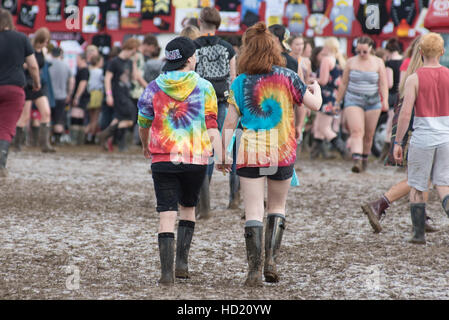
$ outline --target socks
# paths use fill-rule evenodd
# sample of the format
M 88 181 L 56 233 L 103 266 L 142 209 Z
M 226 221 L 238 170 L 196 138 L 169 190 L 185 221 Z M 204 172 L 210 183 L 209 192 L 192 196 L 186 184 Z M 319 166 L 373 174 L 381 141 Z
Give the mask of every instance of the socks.
M 352 155 L 352 159 L 355 160 L 361 160 L 363 159 L 363 155 L 358 153 L 353 153 Z

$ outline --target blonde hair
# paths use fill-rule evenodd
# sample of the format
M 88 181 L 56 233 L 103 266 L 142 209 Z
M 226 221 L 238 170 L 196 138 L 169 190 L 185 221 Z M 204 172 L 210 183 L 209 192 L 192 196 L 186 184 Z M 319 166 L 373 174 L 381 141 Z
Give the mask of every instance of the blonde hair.
M 196 26 L 190 25 L 188 26 L 187 26 L 181 31 L 180 36 L 186 37 L 192 40 L 198 39 L 197 38 L 201 35 L 200 31 Z
M 42 44 L 50 40 L 51 36 L 51 34 L 48 28 L 44 27 L 41 27 L 35 32 L 33 40 L 32 39 L 33 46 L 37 44 Z
M 416 72 L 416 70 L 423 66 L 423 62 L 419 50 L 419 46 L 415 45 L 412 52 L 409 65 L 406 71 L 404 76 L 401 81 L 399 85 L 399 92 L 400 98 L 403 98 L 404 96 L 405 83 L 408 77 L 412 74 Z
M 427 58 L 433 58 L 438 57 L 442 55 L 444 51 L 444 41 L 441 35 L 433 32 L 432 32 L 422 36 L 419 46 L 423 56 Z
M 328 37 L 324 42 L 324 47 L 325 47 L 331 50 L 331 51 L 335 56 L 341 68 L 344 69 L 346 65 L 346 60 L 343 55 L 340 51 L 340 44 L 337 38 L 333 37 Z

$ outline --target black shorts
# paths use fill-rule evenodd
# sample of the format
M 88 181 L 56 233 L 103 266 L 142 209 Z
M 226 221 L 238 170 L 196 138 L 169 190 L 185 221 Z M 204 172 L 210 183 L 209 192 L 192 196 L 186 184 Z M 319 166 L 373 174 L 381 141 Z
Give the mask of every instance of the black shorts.
M 24 90 L 25 90 L 25 97 L 26 101 L 34 101 L 41 97 L 45 95 L 43 90 L 42 88 L 37 91 L 33 91 L 33 88 L 29 86 L 26 86 Z
M 244 167 L 237 170 L 237 175 L 241 177 L 250 178 L 258 178 L 266 176 L 268 179 L 275 180 L 280 180 L 278 181 L 290 179 L 293 175 L 294 165 L 289 166 L 281 167 Z
M 151 165 L 153 180 L 157 202 L 157 206 L 156 210 L 159 212 L 172 211 L 178 211 L 178 203 L 185 207 L 194 207 L 197 205 L 201 186 L 205 178 L 207 167 L 206 165 L 180 164 L 174 164 L 170 162 L 158 162 Z
M 64 125 L 65 123 L 65 114 L 66 116 L 65 110 L 66 104 L 65 99 L 61 100 L 55 100 L 55 106 L 52 111 L 51 113 L 53 125 L 54 124 Z

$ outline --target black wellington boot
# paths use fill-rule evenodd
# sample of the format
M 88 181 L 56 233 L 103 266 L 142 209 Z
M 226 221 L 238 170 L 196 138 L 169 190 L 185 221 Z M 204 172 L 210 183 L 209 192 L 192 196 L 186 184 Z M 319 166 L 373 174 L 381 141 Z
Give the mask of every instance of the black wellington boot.
M 239 180 L 238 174 L 234 173 L 230 173 L 229 181 L 230 191 L 228 209 L 238 209 L 240 204 Z
M 159 251 L 160 255 L 161 271 L 161 277 L 158 283 L 165 285 L 170 285 L 174 284 L 174 267 L 173 269 L 174 261 L 174 233 L 159 233 L 158 236 Z
M 283 234 L 285 227 L 285 217 L 280 214 L 269 214 L 267 218 L 266 224 L 265 237 L 265 255 L 264 272 L 265 282 L 279 282 L 279 275 L 276 268 L 276 262 L 279 252 L 281 244 Z
M 50 123 L 42 123 L 40 126 L 39 137 L 39 141 L 41 149 L 42 152 L 47 153 L 53 153 L 57 151 L 51 146 L 50 141 L 51 128 L 49 124 Z
M 252 287 L 258 287 L 263 285 L 261 277 L 262 257 L 262 239 L 263 227 L 253 226 L 255 227 L 245 227 L 245 235 L 246 245 L 248 264 L 249 266 L 247 278 L 245 282 L 245 286 Z
M 110 125 L 105 129 L 99 133 L 98 132 L 97 136 L 99 140 L 99 145 L 104 148 L 105 151 L 108 151 L 108 148 L 106 144 L 108 138 L 113 136 L 118 127 L 118 124 L 114 124 L 116 125 Z
M 24 136 L 24 128 L 20 127 L 16 127 L 16 134 L 13 141 L 12 146 L 13 147 L 15 151 L 20 152 L 22 149 L 22 143 Z
M 6 170 L 6 165 L 8 154 L 9 147 L 10 143 L 8 141 L 4 140 L 0 140 L 0 178 L 6 178 L 8 175 L 7 168 Z
M 188 264 L 188 257 L 191 244 L 194 232 L 195 222 L 186 220 L 180 220 L 178 225 L 177 236 L 176 254 L 175 273 L 175 277 L 178 278 L 189 279 Z
M 412 223 L 413 225 L 413 237 L 409 241 L 410 243 L 419 244 L 426 244 L 425 235 L 425 230 L 426 216 L 425 203 L 414 203 L 410 205 Z
M 198 208 L 197 215 L 198 219 L 207 219 L 211 217 L 210 208 L 210 189 L 209 191 L 210 183 L 210 178 L 206 173 L 202 186 L 201 185 L 199 200 L 197 208 Z

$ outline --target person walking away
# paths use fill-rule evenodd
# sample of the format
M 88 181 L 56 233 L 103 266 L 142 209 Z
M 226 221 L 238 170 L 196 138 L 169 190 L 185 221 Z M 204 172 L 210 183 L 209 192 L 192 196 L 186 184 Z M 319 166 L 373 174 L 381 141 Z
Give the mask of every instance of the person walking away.
M 319 151 L 326 159 L 326 150 L 323 143 L 326 139 L 339 153 L 345 159 L 348 153 L 345 143 L 332 128 L 332 124 L 334 120 L 335 116 L 339 116 L 341 111 L 340 106 L 335 104 L 339 86 L 341 81 L 342 74 L 346 64 L 346 60 L 339 50 L 340 45 L 338 39 L 334 37 L 330 37 L 325 40 L 323 50 L 324 57 L 320 64 L 320 68 L 318 72 L 318 83 L 320 83 L 323 102 L 323 104 L 319 112 L 317 112 L 314 124 L 314 142 L 316 146 L 312 148 L 317 154 L 311 153 L 312 158 L 316 158 Z
M 197 47 L 197 60 L 196 72 L 203 78 L 211 82 L 214 87 L 218 101 L 218 114 L 217 118 L 219 131 L 222 128 L 227 108 L 227 104 L 226 100 L 229 94 L 229 87 L 236 75 L 235 52 L 232 45 L 215 35 L 221 23 L 220 13 L 214 8 L 206 7 L 201 10 L 199 17 L 200 31 L 202 36 L 196 39 L 195 43 Z M 201 189 L 198 214 L 200 218 L 206 218 L 210 217 L 210 203 L 209 186 L 213 171 L 214 166 L 211 162 L 204 183 Z M 235 174 L 230 176 L 230 205 L 234 197 L 238 197 L 238 179 Z
M 151 168 L 157 202 L 157 210 L 160 218 L 158 234 L 158 240 L 161 269 L 160 284 L 172 285 L 175 278 L 189 278 L 188 257 L 195 227 L 195 210 L 201 186 L 206 174 L 208 161 L 213 151 L 218 160 L 222 159 L 222 147 L 220 134 L 217 128 L 217 100 L 212 84 L 195 73 L 196 58 L 195 53 L 195 45 L 192 40 L 184 37 L 178 37 L 167 44 L 165 54 L 167 61 L 163 69 L 164 73 L 148 85 L 138 103 L 138 121 L 144 156 L 152 161 Z M 178 208 L 180 216 L 177 232 L 176 255 L 175 261 L 174 234 Z
M 247 29 L 243 37 L 243 44 L 238 63 L 239 75 L 231 85 L 228 113 L 223 128 L 223 146 L 226 151 L 239 119 L 242 123 L 243 131 L 237 157 L 237 173 L 240 178 L 246 217 L 244 231 L 248 264 L 248 272 L 245 285 L 251 287 L 262 285 L 262 254 L 265 178 L 268 185 L 267 208 L 268 213 L 265 229 L 265 249 L 264 276 L 266 282 L 278 282 L 281 276 L 276 267 L 276 259 L 279 254 L 283 232 L 285 228 L 285 205 L 296 158 L 295 112 L 294 107 L 302 104 L 317 111 L 322 102 L 320 87 L 315 80 L 309 91 L 296 72 L 283 67 L 285 63 L 281 47 L 262 21 Z M 229 169 L 231 165 L 227 163 L 216 167 Z
M 87 109 L 89 116 L 89 122 L 84 132 L 87 134 L 87 142 L 92 144 L 95 140 L 95 137 L 99 130 L 99 118 L 104 96 L 104 82 L 103 63 L 103 59 L 100 55 L 96 55 L 91 58 L 89 68 L 89 78 L 87 88 L 89 95 L 89 103 Z
M 389 108 L 388 115 L 388 119 L 386 124 L 387 130 L 385 138 L 385 142 L 379 159 L 382 163 L 388 154 L 391 148 L 391 140 L 392 124 L 392 120 L 394 116 L 394 107 L 397 102 L 398 98 L 398 92 L 400 76 L 400 68 L 403 61 L 403 56 L 400 54 L 401 50 L 401 44 L 397 38 L 390 38 L 386 44 L 387 60 L 385 64 L 389 91 L 388 100 Z
M 71 143 L 74 145 L 80 145 L 84 144 L 85 134 L 84 122 L 85 118 L 85 112 L 89 103 L 90 99 L 89 91 L 87 89 L 89 78 L 89 72 L 86 54 L 83 53 L 77 56 L 77 71 L 75 79 L 75 87 L 72 99 L 72 104 L 70 112 L 70 133 Z
M 64 132 L 65 122 L 66 117 L 65 114 L 65 107 L 70 104 L 75 85 L 75 80 L 69 67 L 63 60 L 63 52 L 61 48 L 54 48 L 51 53 L 52 58 L 51 65 L 49 69 L 50 76 L 52 80 L 52 84 L 55 98 L 55 106 L 53 110 L 52 115 L 54 141 L 57 146 L 61 143 L 61 137 Z
M 28 66 L 25 63 L 25 72 L 27 79 L 27 84 L 25 88 L 26 101 L 21 115 L 17 123 L 16 134 L 14 141 L 14 146 L 17 151 L 21 151 L 21 145 L 24 140 L 25 128 L 29 123 L 32 104 L 35 104 L 41 116 L 40 122 L 39 135 L 38 133 L 39 142 L 42 152 L 55 152 L 56 150 L 51 146 L 50 142 L 51 124 L 51 111 L 49 101 L 43 88 L 37 91 L 33 90 L 33 86 L 30 74 L 28 70 Z M 44 27 L 37 30 L 34 35 L 32 42 L 33 47 L 40 71 L 41 72 L 46 63 L 43 49 L 47 46 L 50 39 L 50 31 Z
M 29 76 L 32 81 L 32 89 L 35 93 L 40 90 L 40 82 L 39 67 L 34 55 L 34 51 L 30 42 L 25 34 L 15 31 L 12 17 L 9 11 L 0 8 L 0 178 L 4 178 L 8 176 L 6 166 L 9 149 L 12 139 L 15 134 L 16 124 L 22 112 L 25 102 L 25 95 L 24 88 L 27 83 L 23 70 L 23 64 L 27 62 Z
M 349 129 L 350 134 L 349 141 L 349 148 L 352 155 L 353 163 L 352 172 L 357 173 L 363 172 L 367 169 L 368 157 L 371 152 L 374 134 L 381 111 L 388 111 L 388 89 L 385 66 L 383 60 L 371 54 L 373 46 L 373 40 L 368 37 L 364 36 L 357 39 L 356 51 L 357 55 L 349 59 L 344 70 L 341 84 L 339 88 L 335 104 L 338 108 L 342 102 L 344 96 L 344 108 L 345 120 Z
M 404 99 L 398 122 L 397 134 L 394 144 L 394 159 L 399 162 L 403 157 L 403 138 L 407 131 L 413 109 L 415 113 L 413 124 L 414 130 L 412 134 L 408 156 L 408 183 L 411 187 L 410 196 L 410 209 L 413 228 L 413 235 L 409 242 L 419 244 L 425 244 L 426 204 L 423 193 L 428 190 L 429 179 L 436 188 L 445 213 L 449 216 L 449 91 L 449 69 L 439 64 L 439 60 L 444 53 L 444 41 L 440 34 L 434 33 L 429 33 L 423 36 L 419 44 L 419 50 L 424 60 L 423 67 L 419 68 L 415 73 L 408 77 L 405 84 Z
M 119 151 L 123 152 L 127 150 L 126 133 L 132 126 L 136 108 L 130 94 L 132 80 L 137 78 L 135 64 L 132 60 L 140 45 L 139 39 L 130 38 L 124 43 L 121 51 L 118 56 L 112 59 L 108 64 L 104 82 L 105 82 L 106 102 L 109 107 L 114 108 L 114 118 L 107 128 L 99 133 L 99 144 L 106 150 L 108 150 L 106 143 L 109 138 L 113 136 L 117 132 L 117 139 L 119 146 Z

